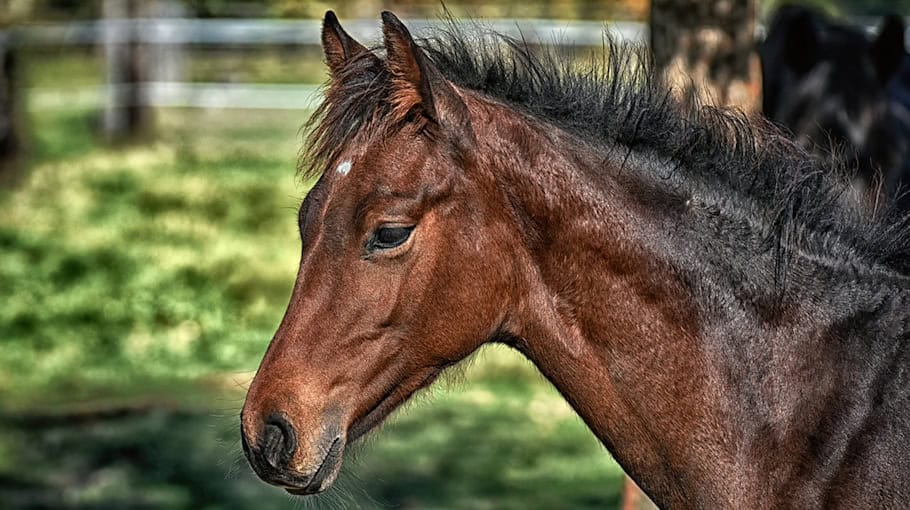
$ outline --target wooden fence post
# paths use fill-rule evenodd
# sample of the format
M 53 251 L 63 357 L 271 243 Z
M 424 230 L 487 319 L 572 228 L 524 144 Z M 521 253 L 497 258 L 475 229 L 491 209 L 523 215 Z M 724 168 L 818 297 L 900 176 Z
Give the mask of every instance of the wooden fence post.
M 108 88 L 102 124 L 103 135 L 110 141 L 118 141 L 137 137 L 148 132 L 151 121 L 151 111 L 145 104 L 142 95 L 142 84 L 148 77 L 142 46 L 136 37 L 137 28 L 133 19 L 139 10 L 139 3 L 135 0 L 103 0 L 102 7 L 105 29 L 103 33 L 103 45 L 107 71 L 107 84 Z
M 146 48 L 149 57 L 148 67 L 149 73 L 146 79 L 155 82 L 180 82 L 184 78 L 185 62 L 184 49 L 182 45 L 168 38 L 168 32 L 158 31 L 152 44 Z M 186 18 L 187 10 L 181 2 L 174 0 L 153 0 L 145 3 L 142 16 L 153 20 L 180 19 Z

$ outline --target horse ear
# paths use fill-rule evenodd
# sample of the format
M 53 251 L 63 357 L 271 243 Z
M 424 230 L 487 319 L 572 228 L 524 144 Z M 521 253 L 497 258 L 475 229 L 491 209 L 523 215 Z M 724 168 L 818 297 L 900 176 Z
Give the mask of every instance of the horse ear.
M 403 117 L 413 111 L 417 111 L 426 119 L 444 128 L 459 131 L 455 137 L 463 142 L 473 139 L 467 107 L 452 86 L 433 65 L 402 22 L 391 12 L 382 12 L 384 42 L 387 54 L 387 64 L 391 79 L 392 94 L 391 101 L 397 114 Z
M 870 49 L 870 55 L 874 64 L 879 78 L 882 83 L 887 83 L 900 66 L 906 54 L 904 37 L 905 31 L 905 26 L 902 18 L 895 15 L 890 15 L 885 17 L 879 34 Z
M 427 60 L 423 52 L 415 42 L 408 30 L 400 20 L 391 12 L 385 11 L 382 15 L 384 42 L 387 53 L 387 65 L 392 78 L 393 94 L 393 104 L 403 113 L 411 110 L 419 106 L 423 113 L 433 121 L 437 118 Z
M 785 62 L 797 75 L 801 76 L 806 74 L 814 67 L 818 60 L 819 44 L 816 28 L 812 13 L 808 11 L 801 11 L 795 15 L 786 28 L 785 39 Z
M 346 63 L 356 57 L 370 53 L 368 49 L 352 38 L 341 26 L 337 17 L 330 9 L 324 16 L 321 38 L 326 61 L 333 79 L 339 76 Z M 375 56 L 371 57 L 379 61 Z

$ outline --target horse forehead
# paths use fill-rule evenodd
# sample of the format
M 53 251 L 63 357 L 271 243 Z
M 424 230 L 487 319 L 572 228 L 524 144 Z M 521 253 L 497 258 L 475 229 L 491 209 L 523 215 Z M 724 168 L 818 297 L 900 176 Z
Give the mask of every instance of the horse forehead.
M 444 178 L 446 171 L 440 161 L 436 160 L 438 153 L 425 145 L 427 143 L 419 137 L 408 133 L 401 133 L 397 137 L 381 143 L 351 146 L 327 169 L 330 176 L 330 194 L 361 194 L 383 187 L 393 189 L 400 193 L 405 193 L 419 187 L 424 187 Z
M 332 190 L 343 190 L 351 191 L 353 187 L 358 189 L 363 187 L 372 188 L 383 185 L 399 185 L 414 181 L 419 173 L 405 158 L 378 158 L 367 155 L 360 155 L 340 159 L 332 168 L 331 172 Z
M 366 154 L 348 154 L 332 164 L 326 174 L 326 185 L 324 191 L 326 198 L 323 205 L 322 214 L 327 215 L 332 210 L 346 209 L 353 207 L 367 196 L 374 195 L 377 189 L 397 188 L 400 180 L 399 171 L 389 172 L 383 169 L 387 164 Z

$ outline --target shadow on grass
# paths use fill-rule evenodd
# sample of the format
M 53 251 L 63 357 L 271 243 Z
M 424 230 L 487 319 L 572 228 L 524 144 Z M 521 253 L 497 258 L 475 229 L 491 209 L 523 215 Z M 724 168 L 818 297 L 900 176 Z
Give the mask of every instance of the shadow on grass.
M 346 461 L 344 472 L 337 486 L 324 495 L 302 502 L 256 480 L 243 460 L 239 446 L 236 418 L 197 411 L 154 408 L 129 408 L 65 414 L 5 415 L 0 427 L 0 489 L 0 501 L 9 509 L 222 508 L 595 508 L 616 507 L 622 474 L 581 423 L 574 416 L 539 419 L 530 418 L 535 397 L 529 394 L 490 399 L 487 388 L 458 393 L 444 393 L 431 405 L 415 406 L 375 434 Z
M 6 454 L 17 460 L 4 466 L 0 474 L 0 499 L 7 508 L 258 508 L 260 503 L 271 498 L 275 506 L 287 503 L 287 498 L 274 494 L 248 476 L 233 476 L 234 466 L 241 466 L 235 431 L 230 429 L 225 419 L 187 411 L 156 409 L 123 409 L 106 412 L 77 415 L 33 415 L 4 418 L 1 439 Z

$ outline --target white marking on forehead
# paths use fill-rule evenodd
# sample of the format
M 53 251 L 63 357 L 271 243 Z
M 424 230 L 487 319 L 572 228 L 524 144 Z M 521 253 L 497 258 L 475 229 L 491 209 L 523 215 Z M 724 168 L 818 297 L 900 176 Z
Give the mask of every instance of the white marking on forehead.
M 337 166 L 336 170 L 339 174 L 343 175 L 347 175 L 351 169 L 353 163 L 349 160 L 347 160 L 342 162 Z

